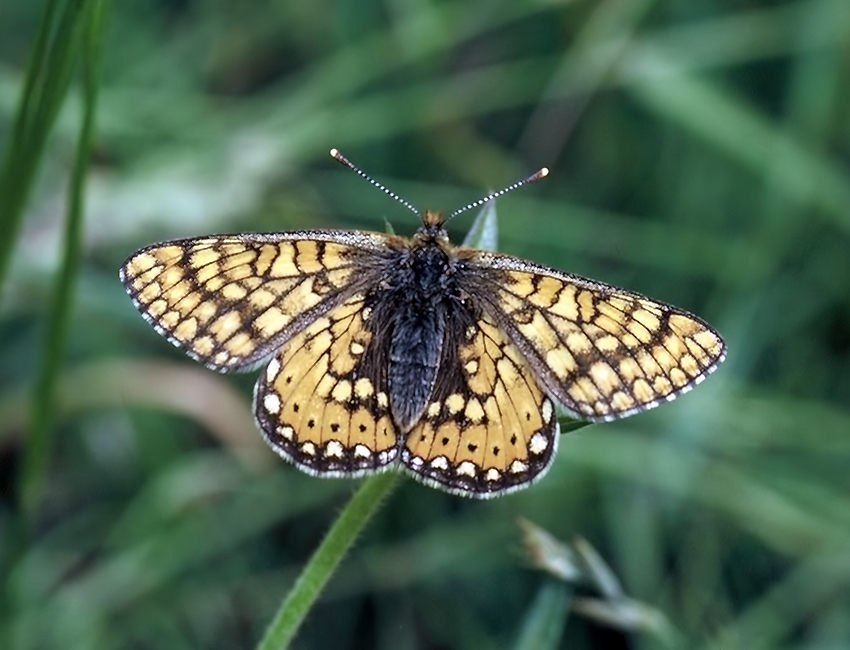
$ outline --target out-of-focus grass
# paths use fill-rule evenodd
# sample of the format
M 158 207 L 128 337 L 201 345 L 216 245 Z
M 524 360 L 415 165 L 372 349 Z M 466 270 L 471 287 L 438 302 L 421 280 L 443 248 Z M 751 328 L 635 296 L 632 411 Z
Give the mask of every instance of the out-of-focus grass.
M 71 1 L 55 12 L 50 5 L 45 12 L 45 24 L 53 21 L 52 13 L 62 13 L 55 28 L 57 45 L 51 44 L 43 48 L 51 53 L 38 73 L 42 78 L 42 92 L 54 85 L 67 89 L 78 55 L 81 72 L 82 117 L 69 182 L 66 217 L 62 233 L 63 249 L 46 320 L 47 324 L 38 374 L 32 389 L 32 399 L 26 445 L 18 483 L 22 506 L 29 512 L 38 507 L 47 466 L 54 421 L 57 386 L 69 336 L 69 326 L 77 281 L 80 271 L 85 189 L 91 163 L 99 85 L 100 59 L 108 11 L 108 1 L 93 0 L 76 5 Z M 20 113 L 47 111 L 52 117 L 37 126 L 16 125 L 14 134 L 27 150 L 30 140 L 40 141 L 39 150 L 43 147 L 64 98 L 64 92 L 46 100 L 39 98 L 37 109 L 22 102 Z M 31 184 L 40 160 L 40 152 L 33 155 L 33 164 L 29 170 L 27 186 Z M 15 219 L 19 221 L 27 197 L 23 193 L 15 206 Z M 3 178 L 17 176 L 7 166 Z M 7 160 L 14 160 L 19 156 L 13 148 Z M 7 250 L 16 237 L 9 232 Z M 54 105 L 44 108 L 40 104 L 49 100 Z M 41 58 L 37 44 L 35 60 Z M 70 43 L 62 48 L 63 36 Z M 37 68 L 30 64 L 30 73 Z
M 630 597 L 661 612 L 689 647 L 842 647 L 850 644 L 850 483 L 850 256 L 847 93 L 850 11 L 845 0 L 754 1 L 737 10 L 728 3 L 511 2 L 493 3 L 336 2 L 330 3 L 150 3 L 139 0 L 114 5 L 104 55 L 94 167 L 88 186 L 81 264 L 43 498 L 31 544 L 12 555 L 8 536 L 24 516 L 12 496 L 26 445 L 24 424 L 62 244 L 62 213 L 80 120 L 79 84 L 72 86 L 34 183 L 0 300 L 0 547 L 4 566 L 0 638 L 17 648 L 254 647 L 287 589 L 356 485 L 306 477 L 263 450 L 249 417 L 251 377 L 220 377 L 181 357 L 137 316 L 116 279 L 117 266 L 134 249 L 161 238 L 229 231 L 333 227 L 414 230 L 413 217 L 326 157 L 332 145 L 417 206 L 453 209 L 546 165 L 551 178 L 499 200 L 501 250 L 647 293 L 692 310 L 716 325 L 728 338 L 729 359 L 714 376 L 681 400 L 634 418 L 566 434 L 550 475 L 528 491 L 488 503 L 466 502 L 404 480 L 331 582 L 296 641 L 298 647 L 503 648 L 545 635 L 550 648 L 626 644 L 622 636 L 567 610 L 559 647 L 553 602 L 573 602 L 526 565 L 513 521 L 521 514 L 564 540 L 583 535 L 602 554 Z M 12 113 L 22 93 L 40 5 L 12 2 L 0 15 L 0 156 L 14 150 Z M 13 187 L 25 183 L 26 159 L 11 161 Z M 450 225 L 459 240 L 473 219 L 463 215 Z M 653 637 L 631 631 L 631 645 L 654 646 Z

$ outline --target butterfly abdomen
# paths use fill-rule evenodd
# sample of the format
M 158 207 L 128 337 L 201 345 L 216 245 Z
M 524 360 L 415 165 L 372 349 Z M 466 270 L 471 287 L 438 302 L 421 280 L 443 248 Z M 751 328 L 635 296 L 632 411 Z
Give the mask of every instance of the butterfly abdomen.
M 390 401 L 394 419 L 402 431 L 407 431 L 418 421 L 427 405 L 435 384 L 444 340 L 445 322 L 443 313 L 439 309 L 429 308 L 421 311 L 408 303 L 395 314 L 392 330 L 389 359 L 389 379 Z

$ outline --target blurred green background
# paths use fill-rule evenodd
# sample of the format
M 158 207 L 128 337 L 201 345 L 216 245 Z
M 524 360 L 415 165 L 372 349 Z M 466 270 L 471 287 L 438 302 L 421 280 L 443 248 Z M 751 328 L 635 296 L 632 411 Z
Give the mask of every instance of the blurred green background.
M 829 649 L 850 647 L 850 5 L 846 0 L 667 0 L 338 1 L 241 3 L 193 0 L 124 0 L 113 5 L 103 46 L 96 135 L 85 201 L 81 262 L 57 377 L 57 407 L 48 431 L 41 496 L 34 508 L 21 506 L 17 494 L 27 449 L 30 400 L 45 362 L 52 288 L 59 272 L 65 207 L 81 116 L 79 75 L 75 76 L 31 188 L 22 222 L 0 294 L 0 646 L 12 648 L 252 648 L 296 575 L 354 489 L 355 482 L 309 478 L 267 451 L 251 420 L 250 397 L 254 376 L 220 376 L 183 357 L 138 316 L 117 279 L 117 268 L 132 251 L 157 240 L 219 232 L 335 227 L 413 232 L 414 216 L 329 158 L 332 146 L 417 206 L 454 209 L 547 165 L 551 177 L 498 201 L 501 250 L 657 297 L 702 315 L 727 337 L 728 360 L 704 385 L 673 403 L 626 420 L 565 433 L 551 473 L 533 488 L 489 503 L 463 500 L 404 480 L 359 540 L 295 640 L 298 648 L 784 648 Z M 558 587 L 526 559 L 516 521 L 521 515 L 566 541 L 580 534 L 592 543 L 643 613 L 604 621 L 573 605 L 596 594 L 592 585 Z M 15 188 L 14 120 L 44 3 L 19 2 L 0 5 L 0 150 Z M 457 241 L 475 215 L 468 213 L 449 224 Z M 535 625 L 550 631 L 531 644 Z M 666 635 L 646 621 L 665 619 Z

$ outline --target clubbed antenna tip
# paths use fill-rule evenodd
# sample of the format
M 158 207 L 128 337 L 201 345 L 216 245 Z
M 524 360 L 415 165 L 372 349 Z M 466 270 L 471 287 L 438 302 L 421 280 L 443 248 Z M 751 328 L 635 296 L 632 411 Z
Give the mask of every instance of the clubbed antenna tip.
M 482 205 L 494 199 L 520 187 L 539 180 L 546 177 L 549 173 L 548 168 L 543 167 L 532 175 L 501 190 L 492 193 L 483 198 L 469 204 L 461 208 L 456 210 L 450 214 L 446 221 L 468 210 Z

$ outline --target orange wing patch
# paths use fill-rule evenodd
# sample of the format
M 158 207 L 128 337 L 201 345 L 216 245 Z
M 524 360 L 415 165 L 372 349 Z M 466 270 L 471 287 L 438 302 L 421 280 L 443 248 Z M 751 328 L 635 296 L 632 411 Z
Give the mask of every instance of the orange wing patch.
M 528 484 L 544 474 L 555 453 L 559 429 L 553 404 L 536 381 L 533 373 L 517 348 L 508 341 L 503 331 L 485 314 L 475 325 L 468 328 L 464 340 L 454 343 L 460 347 L 446 352 L 447 367 L 442 367 L 432 401 L 422 418 L 407 435 L 401 458 L 402 463 L 416 479 L 454 493 L 482 498 L 503 494 Z
M 254 405 L 257 422 L 268 442 L 276 452 L 310 474 L 330 476 L 358 476 L 386 467 L 397 457 L 397 436 L 389 408 L 385 372 L 381 370 L 380 348 L 365 325 L 369 315 L 362 294 L 356 294 L 294 336 L 270 362 L 256 384 Z

